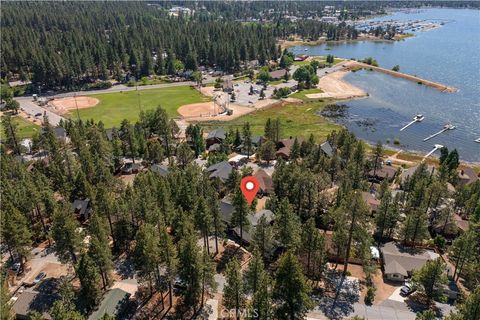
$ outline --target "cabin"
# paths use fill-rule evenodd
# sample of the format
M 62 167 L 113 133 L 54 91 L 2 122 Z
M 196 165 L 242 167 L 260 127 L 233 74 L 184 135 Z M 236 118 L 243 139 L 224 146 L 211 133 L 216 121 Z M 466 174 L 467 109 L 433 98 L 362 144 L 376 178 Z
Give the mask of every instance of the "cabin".
M 376 198 L 375 194 L 374 194 L 367 192 L 362 192 L 362 194 L 361 195 L 363 200 L 367 205 L 371 214 L 373 214 L 377 212 L 380 205 L 380 200 Z
M 244 227 L 242 234 L 242 238 L 240 240 L 240 228 L 238 227 L 233 228 L 234 233 L 239 239 L 239 240 L 248 244 L 252 243 L 254 233 L 259 221 L 261 217 L 265 217 L 266 222 L 269 224 L 273 224 L 274 215 L 272 211 L 266 209 L 258 211 L 254 214 L 249 214 L 247 217 L 250 226 L 247 231 Z
M 260 168 L 253 176 L 258 180 L 260 187 L 257 193 L 261 196 L 266 196 L 274 192 L 273 184 L 273 180 L 271 176 L 264 170 Z
M 205 170 L 210 173 L 209 177 L 212 178 L 218 178 L 223 182 L 225 183 L 228 179 L 233 169 L 233 168 L 228 161 L 223 161 L 221 162 L 210 166 Z
M 89 219 L 92 210 L 91 205 L 90 198 L 85 198 L 87 199 L 76 199 L 72 204 L 72 208 L 74 212 L 74 213 L 79 221 L 84 222 Z
M 53 307 L 54 302 L 61 298 L 56 294 L 51 294 L 44 292 L 40 292 L 30 289 L 28 289 L 23 292 L 17 296 L 13 298 L 14 302 L 12 308 L 16 319 L 29 320 L 32 312 L 37 312 L 41 314 L 42 318 L 48 320 L 52 318 L 48 312 Z
M 100 304 L 96 310 L 88 317 L 88 320 L 98 320 L 103 319 L 106 314 L 113 316 L 113 318 L 122 312 L 120 311 L 125 308 L 129 304 L 130 293 L 127 292 L 119 288 L 115 288 L 108 291 L 104 296 Z
M 370 182 L 379 183 L 385 180 L 392 182 L 397 172 L 397 170 L 396 169 L 392 167 L 387 165 L 388 166 L 382 166 L 380 167 L 375 170 L 373 169 L 369 171 L 367 175 Z
M 169 169 L 168 166 L 161 164 L 155 164 L 150 167 L 150 170 L 158 174 L 163 177 L 166 177 L 168 174 Z
M 328 141 L 326 141 L 320 145 L 320 148 L 324 155 L 330 158 L 331 157 L 333 156 L 333 149 L 331 145 Z
M 469 185 L 474 183 L 479 180 L 479 177 L 471 167 L 466 167 L 458 171 L 458 184 L 461 186 Z
M 124 164 L 121 169 L 122 174 L 136 174 L 140 172 L 143 168 L 143 167 L 140 163 L 136 162 L 135 163 L 131 162 L 128 162 Z
M 209 132 L 206 139 L 206 146 L 208 149 L 211 145 L 216 144 L 220 144 L 224 141 L 226 137 L 226 133 L 224 129 L 222 128 L 218 128 Z
M 277 149 L 276 156 L 279 157 L 283 158 L 284 160 L 288 160 L 290 156 L 291 149 L 293 145 L 295 140 L 291 136 L 289 139 L 285 139 L 281 140 L 277 143 Z M 297 139 L 297 141 L 300 145 L 303 141 L 303 139 L 299 138 L 301 139 Z

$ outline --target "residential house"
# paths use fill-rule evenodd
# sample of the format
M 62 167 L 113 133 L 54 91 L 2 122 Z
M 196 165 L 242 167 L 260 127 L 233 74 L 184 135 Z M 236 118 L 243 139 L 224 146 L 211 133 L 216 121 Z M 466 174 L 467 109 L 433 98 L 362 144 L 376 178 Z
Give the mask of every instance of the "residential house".
M 88 320 L 98 320 L 103 319 L 104 315 L 107 314 L 115 317 L 117 314 L 121 313 L 121 310 L 127 306 L 129 301 L 130 293 L 118 288 L 116 288 L 108 291 L 104 296 L 100 304 L 96 310 L 88 317 Z
M 12 309 L 16 319 L 25 320 L 31 319 L 30 317 L 31 313 L 35 311 L 41 314 L 43 319 L 52 319 L 48 312 L 52 308 L 55 301 L 59 300 L 60 297 L 56 294 L 43 292 L 39 292 L 31 289 L 28 289 L 11 299 L 14 303 Z
M 294 57 L 294 61 L 302 61 L 306 60 L 309 56 L 308 55 L 300 54 L 301 55 L 297 55 Z
M 138 162 L 132 163 L 134 162 L 128 162 L 124 164 L 121 169 L 122 174 L 135 174 L 139 172 L 143 169 L 143 166 Z
M 226 133 L 224 129 L 222 128 L 218 128 L 209 132 L 206 139 L 206 146 L 208 149 L 211 145 L 216 144 L 220 144 L 224 141 L 226 137 Z
M 285 69 L 278 69 L 280 70 L 276 70 L 269 73 L 272 80 L 277 80 L 284 79 L 285 75 L 287 72 L 287 70 Z
M 169 169 L 167 165 L 161 164 L 155 164 L 150 167 L 151 171 L 152 171 L 162 176 L 162 177 L 166 177 L 168 174 Z
M 328 141 L 326 141 L 320 145 L 320 148 L 324 154 L 328 157 L 332 157 L 333 153 L 333 149 L 331 145 Z
M 90 199 L 88 198 L 82 200 L 80 199 L 76 199 L 72 204 L 72 208 L 78 220 L 83 222 L 89 219 L 92 210 L 91 205 Z
M 402 171 L 399 177 L 400 177 L 400 181 L 403 186 L 410 178 L 415 172 L 418 169 L 419 165 L 418 165 L 411 167 Z M 437 169 L 433 166 L 429 166 L 429 164 L 426 168 L 428 173 L 432 175 L 435 171 Z
M 421 269 L 425 265 L 428 260 L 433 260 L 439 257 L 439 255 L 433 251 L 425 249 L 411 248 L 406 247 L 394 242 L 389 242 L 380 247 L 380 250 L 382 255 L 384 271 L 384 277 L 389 280 L 402 282 L 407 278 L 411 276 L 413 271 Z
M 368 180 L 371 182 L 379 183 L 386 179 L 386 180 L 390 182 L 393 181 L 397 171 L 394 167 L 386 165 L 387 166 L 381 166 L 381 167 L 374 170 L 373 169 L 368 172 Z
M 373 214 L 377 212 L 380 205 L 380 200 L 376 198 L 375 194 L 373 194 L 369 192 L 362 192 L 361 197 L 362 195 L 362 198 L 367 205 L 371 214 Z
M 288 160 L 290 156 L 291 149 L 294 143 L 295 139 L 294 140 L 291 136 L 289 139 L 285 139 L 281 140 L 277 143 L 277 149 L 276 156 Z M 300 145 L 304 139 L 299 138 L 297 140 Z
M 249 222 L 249 226 L 248 230 L 243 229 L 242 236 L 242 241 L 247 243 L 251 243 L 252 242 L 256 227 L 258 224 L 258 222 L 262 216 L 265 217 L 267 223 L 271 224 L 273 223 L 274 215 L 272 211 L 265 209 L 260 211 L 253 214 L 248 215 L 247 218 Z M 240 238 L 240 227 L 236 227 L 232 229 L 236 236 Z
M 253 176 L 258 180 L 260 187 L 257 193 L 263 196 L 264 195 L 268 195 L 272 193 L 273 193 L 273 180 L 271 176 L 265 171 L 263 169 L 259 169 Z
M 210 178 L 219 178 L 222 182 L 226 182 L 228 179 L 233 169 L 233 168 L 229 163 L 228 161 L 222 161 L 222 162 L 212 165 L 205 170 L 210 173 Z
M 463 186 L 465 185 L 469 185 L 479 180 L 480 179 L 479 177 L 474 170 L 470 167 L 466 167 L 458 171 L 458 181 L 459 185 Z

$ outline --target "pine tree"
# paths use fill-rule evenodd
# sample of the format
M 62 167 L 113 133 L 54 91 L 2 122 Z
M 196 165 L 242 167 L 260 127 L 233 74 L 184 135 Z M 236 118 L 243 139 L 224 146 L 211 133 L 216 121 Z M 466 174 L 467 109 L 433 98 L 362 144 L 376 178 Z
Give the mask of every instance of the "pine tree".
M 197 204 L 195 212 L 196 228 L 202 233 L 204 244 L 204 250 L 207 250 L 208 254 L 210 251 L 209 240 L 209 236 L 212 231 L 213 227 L 213 220 L 212 215 L 204 197 L 200 197 Z
M 268 140 L 261 145 L 258 151 L 258 158 L 259 158 L 267 162 L 267 165 L 269 165 L 271 160 L 275 159 L 276 149 L 275 142 Z
M 200 251 L 196 243 L 196 239 L 191 230 L 189 233 L 183 234 L 179 244 L 179 277 L 187 288 L 182 292 L 183 302 L 184 306 L 192 306 L 195 314 L 199 301 L 201 297 L 202 286 L 202 268 L 201 259 L 202 259 Z
M 297 138 L 295 138 L 291 149 L 289 158 L 294 161 L 298 159 L 300 156 L 300 145 Z
M 241 243 L 243 240 L 243 231 L 249 229 L 249 222 L 248 217 L 251 209 L 247 202 L 238 185 L 235 188 L 232 202 L 234 209 L 231 220 L 232 226 L 238 227 L 240 231 L 240 235 Z
M 173 282 L 176 276 L 178 267 L 177 252 L 176 248 L 173 243 L 171 236 L 169 235 L 165 226 L 161 226 L 159 238 L 160 238 L 160 259 L 166 270 L 166 277 L 168 282 L 169 292 L 169 305 L 172 306 L 173 302 Z
M 272 296 L 271 279 L 269 275 L 265 273 L 265 276 L 261 278 L 256 292 L 253 296 L 250 306 L 249 319 L 265 320 L 274 319 L 273 305 Z
M 266 220 L 265 216 L 261 216 L 258 222 L 253 235 L 253 242 L 260 252 L 262 257 L 267 260 L 269 260 L 273 250 L 273 228 Z
M 99 302 L 101 298 L 100 279 L 97 269 L 92 259 L 86 254 L 82 254 L 79 261 L 78 265 L 76 268 L 76 272 L 80 281 L 81 288 L 80 289 L 80 296 L 85 305 L 88 310 L 92 310 Z
M 20 155 L 20 147 L 18 142 L 17 131 L 17 125 L 18 124 L 14 123 L 13 118 L 7 113 L 3 115 L 2 119 L 2 123 L 4 131 L 5 137 L 5 143 L 8 148 L 12 149 L 15 154 Z
M 90 217 L 90 223 L 89 228 L 91 237 L 90 242 L 89 254 L 94 262 L 98 268 L 99 273 L 102 279 L 103 287 L 104 291 L 110 283 L 110 274 L 113 268 L 112 257 L 111 250 L 110 250 L 108 234 L 106 225 L 102 217 L 95 213 Z
M 418 285 L 421 292 L 424 293 L 427 299 L 427 305 L 429 305 L 432 300 L 440 295 L 440 288 L 442 284 L 446 284 L 448 280 L 444 273 L 445 269 L 445 265 L 442 261 L 440 257 L 435 260 L 428 260 L 424 266 L 419 270 L 415 272 L 412 279 Z
M 62 204 L 56 211 L 53 216 L 53 221 L 51 230 L 51 234 L 54 241 L 54 249 L 61 262 L 66 263 L 71 262 L 75 265 L 77 262 L 76 252 L 80 249 L 81 243 L 81 235 L 78 231 L 79 226 L 68 204 Z
M 312 276 L 318 280 L 321 276 L 325 268 L 326 261 L 325 242 L 324 238 L 316 227 L 314 218 L 310 218 L 306 223 L 303 228 L 302 237 L 302 251 L 307 257 L 307 276 Z
M 147 280 L 149 285 L 150 295 L 153 294 L 155 280 L 159 281 L 158 274 L 158 266 L 160 262 L 160 248 L 159 246 L 160 242 L 155 227 L 149 224 L 143 224 L 139 229 L 136 235 L 135 240 L 136 245 L 133 254 L 135 266 L 138 271 L 141 278 Z
M 226 276 L 225 274 L 226 281 L 225 286 L 223 292 L 223 303 L 226 308 L 235 310 L 236 320 L 240 319 L 241 310 L 243 309 L 245 302 L 244 290 L 243 285 L 243 279 L 239 262 L 235 256 L 227 265 L 226 270 Z
M 21 264 L 21 269 L 24 270 L 24 264 L 30 252 L 31 246 L 31 234 L 28 225 L 27 219 L 21 214 L 19 210 L 14 207 L 10 204 L 4 203 L 2 210 L 2 242 L 6 244 L 12 260 L 16 256 Z
M 280 201 L 280 202 L 276 211 L 276 219 L 275 223 L 276 233 L 276 238 L 280 240 L 283 245 L 287 250 L 291 250 L 294 252 L 298 249 L 300 244 L 301 238 L 300 234 L 301 230 L 301 226 L 299 218 L 293 211 L 292 207 L 285 198 Z
M 465 300 L 463 303 L 455 305 L 458 311 L 453 311 L 445 318 L 448 320 L 476 320 L 480 318 L 480 287 L 477 287 Z
M 422 208 L 420 208 L 413 211 L 407 213 L 402 226 L 400 233 L 401 239 L 403 239 L 404 243 L 414 245 L 428 238 L 429 237 L 428 228 L 428 217 Z
M 243 127 L 242 135 L 243 141 L 243 146 L 246 148 L 247 152 L 247 157 L 249 158 L 251 154 L 252 146 L 252 135 L 249 122 L 246 122 Z
M 252 253 L 253 257 L 250 261 L 247 269 L 244 276 L 245 282 L 245 291 L 248 293 L 255 294 L 259 288 L 259 284 L 266 275 L 264 267 L 263 259 L 257 247 L 255 247 Z
M 306 282 L 298 260 L 291 251 L 288 251 L 281 256 L 275 276 L 273 292 L 273 297 L 277 304 L 276 313 L 276 319 L 303 319 L 307 311 L 313 307 L 313 302 L 309 296 L 311 289 Z

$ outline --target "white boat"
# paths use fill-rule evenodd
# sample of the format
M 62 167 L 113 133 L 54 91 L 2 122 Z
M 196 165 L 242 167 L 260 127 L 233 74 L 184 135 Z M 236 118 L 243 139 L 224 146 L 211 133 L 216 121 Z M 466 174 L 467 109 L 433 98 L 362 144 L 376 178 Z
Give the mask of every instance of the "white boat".
M 480 143 L 480 138 L 476 138 L 478 139 L 474 140 L 475 142 Z
M 447 130 L 452 130 L 456 128 L 457 127 L 451 124 L 452 123 L 448 123 L 444 125 L 444 129 Z
M 424 120 L 424 116 L 421 114 L 417 114 L 413 119 L 414 121 L 419 122 L 423 121 Z

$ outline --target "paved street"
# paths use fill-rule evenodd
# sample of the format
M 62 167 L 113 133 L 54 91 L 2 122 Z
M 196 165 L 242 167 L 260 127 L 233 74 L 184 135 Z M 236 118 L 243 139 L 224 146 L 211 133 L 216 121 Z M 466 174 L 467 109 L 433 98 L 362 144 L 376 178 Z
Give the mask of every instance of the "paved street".
M 35 117 L 36 114 L 41 114 L 42 116 L 38 118 L 43 121 L 43 115 L 45 113 L 47 114 L 49 121 L 53 126 L 57 126 L 61 119 L 66 119 L 61 116 L 57 114 L 52 112 L 49 110 L 34 103 L 32 97 L 19 97 L 14 99 L 19 102 L 21 109 L 26 113 L 32 117 Z

